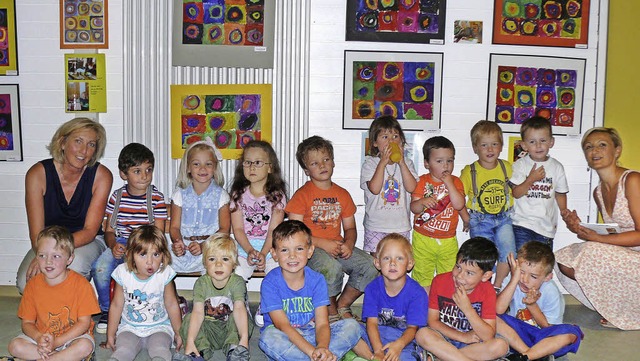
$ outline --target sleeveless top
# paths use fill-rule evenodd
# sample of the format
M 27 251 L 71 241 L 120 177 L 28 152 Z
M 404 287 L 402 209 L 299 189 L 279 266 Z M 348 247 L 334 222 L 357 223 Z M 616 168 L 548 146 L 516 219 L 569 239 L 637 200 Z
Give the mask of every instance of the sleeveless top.
M 612 214 L 608 214 L 604 204 L 601 187 L 601 183 L 597 186 L 596 191 L 597 202 L 600 206 L 602 216 L 604 223 L 617 223 L 621 229 L 622 232 L 635 230 L 635 223 L 629 211 L 628 199 L 626 198 L 625 189 L 626 178 L 628 174 L 636 171 L 632 170 L 626 170 L 621 176 L 618 182 L 617 188 L 617 192 Z M 640 250 L 640 247 L 630 247 L 635 250 Z
M 45 170 L 46 180 L 46 190 L 44 196 L 44 226 L 57 225 L 67 228 L 72 233 L 82 229 L 84 226 L 87 212 L 92 199 L 92 189 L 96 173 L 100 163 L 96 163 L 93 167 L 86 167 L 77 185 L 73 195 L 69 203 L 67 203 L 54 163 L 53 159 L 47 159 L 40 162 L 43 166 Z M 104 234 L 101 228 L 97 234 Z

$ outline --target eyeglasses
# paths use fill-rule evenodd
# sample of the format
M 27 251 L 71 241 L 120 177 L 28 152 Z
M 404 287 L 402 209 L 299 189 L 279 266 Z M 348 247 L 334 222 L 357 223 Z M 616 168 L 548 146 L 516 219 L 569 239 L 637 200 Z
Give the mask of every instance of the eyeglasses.
M 265 162 L 261 160 L 254 161 L 250 161 L 246 160 L 248 161 L 243 161 L 242 164 L 244 168 L 251 168 L 249 167 L 254 166 L 257 168 L 261 168 L 265 165 L 270 164 L 272 163 Z

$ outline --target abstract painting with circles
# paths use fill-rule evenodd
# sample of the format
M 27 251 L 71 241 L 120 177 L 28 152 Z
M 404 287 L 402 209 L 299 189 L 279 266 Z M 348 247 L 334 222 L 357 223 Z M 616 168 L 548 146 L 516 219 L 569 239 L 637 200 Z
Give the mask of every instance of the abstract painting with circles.
M 368 129 L 373 119 L 381 115 L 394 115 L 404 130 L 416 130 L 439 129 L 440 123 L 443 53 L 382 52 L 364 51 L 345 51 L 344 121 L 343 129 Z
M 519 132 L 521 122 L 535 115 L 545 117 L 551 121 L 553 134 L 560 135 L 575 135 L 580 133 L 583 99 L 586 59 L 555 57 L 491 54 L 490 61 L 489 84 L 487 119 L 497 122 L 505 132 Z
M 108 48 L 108 4 L 107 0 L 60 0 L 60 48 L 64 49 L 85 48 L 105 49 Z
M 248 142 L 255 139 L 271 141 L 271 128 L 272 86 L 268 84 L 250 85 L 171 85 L 172 158 L 180 158 L 188 145 L 205 137 L 210 137 L 225 159 L 234 159 L 240 156 L 243 146 Z
M 4 84 L 0 86 L 0 160 L 5 161 L 22 161 L 21 127 L 19 97 L 19 89 L 17 84 Z
M 446 12 L 446 0 L 348 0 L 347 5 L 346 40 L 351 41 L 400 42 L 411 43 L 420 43 L 443 44 L 444 40 Z
M 15 4 L 14 0 L 0 0 L 0 75 L 18 75 L 17 49 L 16 44 L 16 29 Z

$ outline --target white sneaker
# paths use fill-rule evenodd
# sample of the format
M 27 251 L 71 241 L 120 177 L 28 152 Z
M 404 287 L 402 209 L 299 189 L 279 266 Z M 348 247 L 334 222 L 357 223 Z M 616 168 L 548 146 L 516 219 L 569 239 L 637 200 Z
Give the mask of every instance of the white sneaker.
M 106 334 L 107 330 L 108 318 L 108 312 L 103 312 L 96 326 L 96 333 L 102 334 Z
M 254 318 L 254 323 L 259 327 L 263 327 L 264 325 L 264 318 L 261 311 L 260 306 L 259 304 Z

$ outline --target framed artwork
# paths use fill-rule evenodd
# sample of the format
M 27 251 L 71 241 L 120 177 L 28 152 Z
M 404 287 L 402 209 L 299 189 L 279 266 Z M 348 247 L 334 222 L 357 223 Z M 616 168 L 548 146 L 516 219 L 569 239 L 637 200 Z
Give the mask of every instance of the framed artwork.
M 527 152 L 521 147 L 522 139 L 520 136 L 511 136 L 507 139 L 509 139 L 508 158 L 509 162 L 513 163 L 523 157 L 527 155 Z
M 108 0 L 60 0 L 60 49 L 104 49 L 108 48 Z
M 491 54 L 490 59 L 489 82 L 487 120 L 497 121 L 505 132 L 519 132 L 521 123 L 532 116 L 537 115 L 548 118 L 551 122 L 554 135 L 575 135 L 580 133 L 582 114 L 585 68 L 586 59 L 537 56 L 532 56 L 497 54 Z
M 86 54 L 70 53 L 72 54 L 65 54 L 65 73 L 67 74 L 65 84 L 66 93 L 65 96 L 65 111 L 68 113 L 73 112 L 75 113 L 88 112 L 94 113 L 107 111 L 107 95 L 105 54 L 98 53 Z
M 444 44 L 446 9 L 446 0 L 416 0 L 394 1 L 351 0 L 347 2 L 346 41 L 361 41 L 394 42 Z
M 253 68 L 272 68 L 274 59 L 275 5 L 275 0 L 173 0 L 172 62 L 174 66 L 240 67 Z
M 17 49 L 16 42 L 16 23 L 15 0 L 0 0 L 0 75 L 18 75 Z
M 493 30 L 493 44 L 528 45 L 586 48 L 588 43 L 589 11 L 590 0 L 495 0 Z
M 345 51 L 344 90 L 344 106 L 343 129 L 368 129 L 374 118 L 381 115 L 391 115 L 397 118 L 403 130 L 417 130 L 438 129 L 440 124 L 443 53 L 380 52 L 370 51 Z
M 482 44 L 483 25 L 483 21 L 456 20 L 454 23 L 454 43 Z
M 4 84 L 0 86 L 0 161 L 22 161 L 21 124 L 19 98 L 19 89 L 18 84 Z
M 172 158 L 181 158 L 188 145 L 205 137 L 210 137 L 225 159 L 237 159 L 241 154 L 243 146 L 249 141 L 254 139 L 270 141 L 272 128 L 272 85 L 268 84 L 241 85 L 171 85 L 171 128 Z

